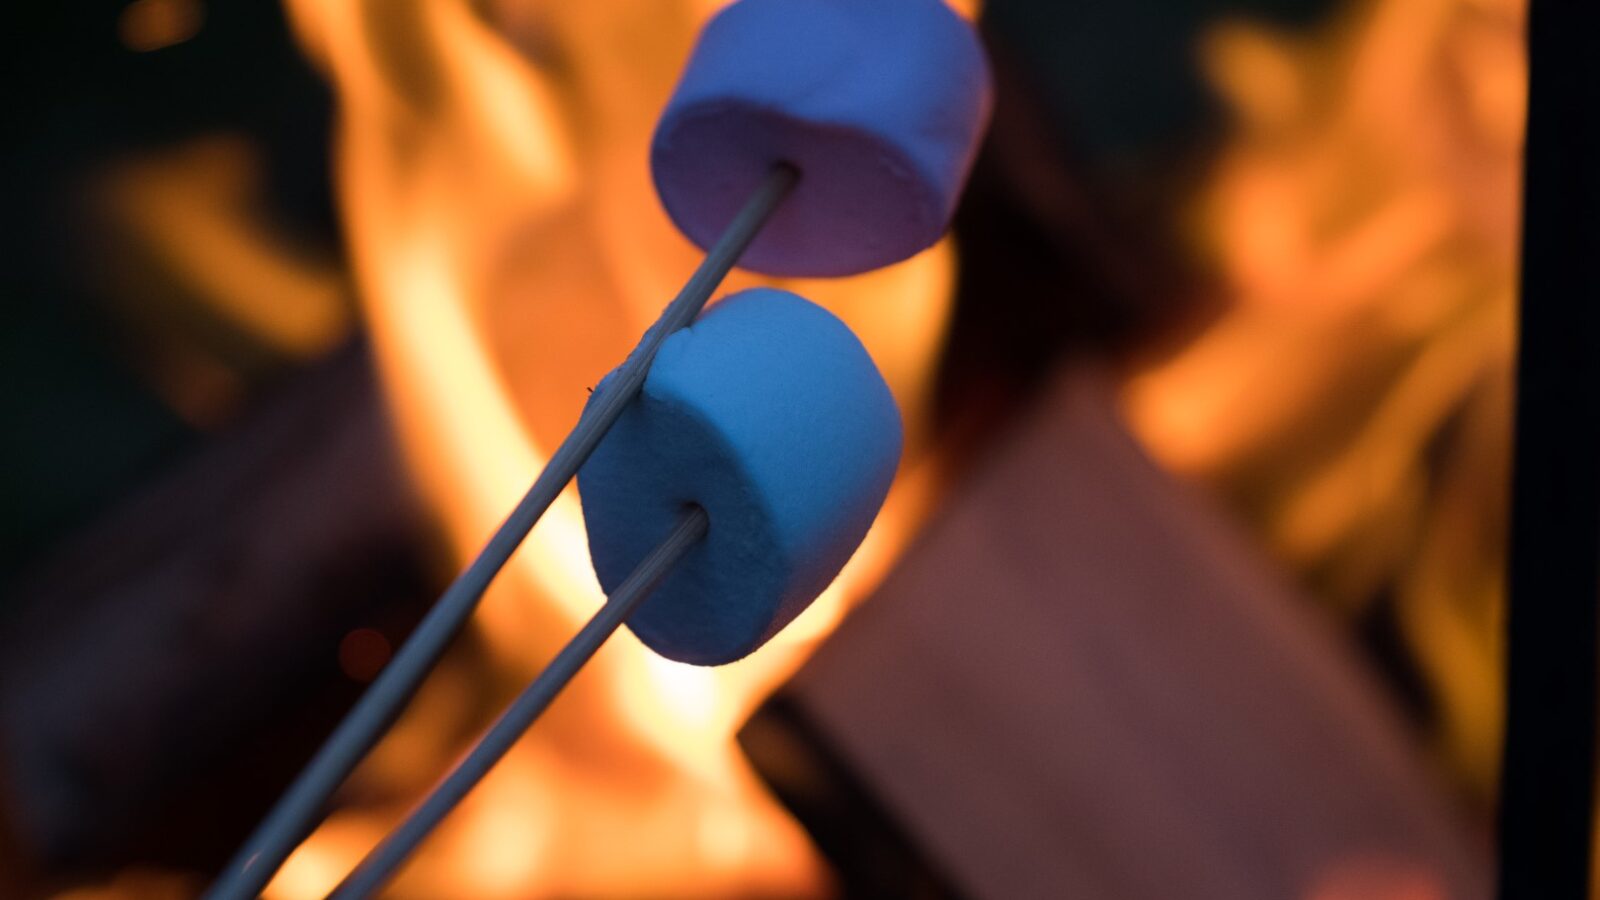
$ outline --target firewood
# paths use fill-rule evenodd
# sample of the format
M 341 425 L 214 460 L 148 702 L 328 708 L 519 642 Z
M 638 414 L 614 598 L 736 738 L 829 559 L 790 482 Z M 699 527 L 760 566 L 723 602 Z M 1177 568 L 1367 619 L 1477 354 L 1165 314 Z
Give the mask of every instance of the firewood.
M 859 609 L 743 733 L 743 742 L 776 790 L 801 815 L 851 891 L 907 896 L 1187 898 L 1487 897 L 1490 869 L 1482 845 L 1439 793 L 1401 721 L 1352 652 L 1311 614 L 1312 605 L 1270 569 L 1217 512 L 1151 463 L 1116 419 L 1109 378 L 1081 371 L 1062 377 L 1031 416 L 1000 443 L 872 599 Z

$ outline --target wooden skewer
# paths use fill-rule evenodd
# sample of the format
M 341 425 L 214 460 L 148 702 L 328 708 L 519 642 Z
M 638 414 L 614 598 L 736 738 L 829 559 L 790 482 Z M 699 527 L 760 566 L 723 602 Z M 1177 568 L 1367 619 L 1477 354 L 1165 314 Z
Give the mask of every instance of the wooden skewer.
M 630 354 L 604 392 L 587 409 L 524 496 L 472 563 L 459 575 L 230 862 L 205 896 L 210 900 L 246 900 L 258 896 L 287 857 L 323 816 L 329 797 L 382 736 L 471 615 L 490 583 L 640 390 L 663 340 L 692 321 L 801 177 L 793 166 L 779 163 L 766 176 L 684 286 Z
M 584 664 L 679 562 L 706 534 L 710 523 L 703 508 L 696 506 L 687 511 L 671 534 L 640 562 L 587 623 L 522 692 L 471 749 L 395 830 L 373 849 L 333 892 L 332 897 L 341 900 L 373 896 L 438 824 L 514 745 Z

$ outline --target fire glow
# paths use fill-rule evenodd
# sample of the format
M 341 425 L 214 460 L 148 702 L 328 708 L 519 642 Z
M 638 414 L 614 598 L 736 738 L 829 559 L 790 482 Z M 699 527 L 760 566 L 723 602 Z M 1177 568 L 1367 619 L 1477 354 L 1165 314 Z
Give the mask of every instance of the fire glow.
M 676 2 L 641 14 L 633 4 L 421 4 L 397 9 L 298 0 L 289 4 L 297 34 L 338 92 L 335 174 L 363 311 L 412 471 L 437 512 L 458 563 L 474 552 L 515 501 L 577 416 L 588 388 L 617 363 L 698 261 L 698 252 L 673 229 L 655 199 L 645 162 L 651 129 L 699 25 L 715 4 Z M 699 669 L 662 661 L 628 636 L 610 641 L 535 730 L 451 818 L 395 885 L 396 896 L 705 895 L 815 891 L 824 878 L 800 829 L 762 792 L 732 742 L 746 714 L 873 585 L 908 538 L 932 495 L 921 411 L 950 301 L 952 254 L 943 243 L 902 265 L 849 280 L 785 283 L 840 315 L 861 337 L 889 381 L 907 422 L 908 450 L 901 477 L 868 541 L 832 588 L 799 620 L 754 658 L 723 669 Z M 268 894 L 285 900 L 322 895 L 392 823 L 509 694 L 544 663 L 602 599 L 590 568 L 576 498 L 569 491 L 546 515 L 488 597 L 473 626 L 485 661 L 450 660 L 348 788 L 351 795 L 374 799 L 337 813 L 290 859 Z M 735 274 L 724 292 L 757 283 Z
M 1503 590 L 1520 166 L 1527 80 L 1523 0 L 1368 0 L 1354 3 L 1309 35 L 1289 35 L 1240 21 L 1216 27 L 1200 51 L 1213 83 L 1234 109 L 1238 129 L 1192 205 L 1191 237 L 1220 270 L 1229 294 L 1229 311 L 1174 358 L 1132 380 L 1126 396 L 1131 423 L 1164 464 L 1219 486 L 1282 560 L 1347 622 L 1372 621 L 1372 609 L 1389 593 L 1397 632 L 1430 696 L 1432 749 L 1482 809 L 1491 804 L 1500 748 Z

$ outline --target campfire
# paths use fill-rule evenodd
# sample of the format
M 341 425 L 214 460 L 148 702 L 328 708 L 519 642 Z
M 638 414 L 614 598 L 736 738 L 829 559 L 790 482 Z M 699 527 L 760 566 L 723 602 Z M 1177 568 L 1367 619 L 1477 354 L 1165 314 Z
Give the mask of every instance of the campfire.
M 1220 139 L 1176 204 L 1178 243 L 1218 289 L 1217 313 L 1201 323 L 1175 312 L 1146 346 L 1095 347 L 1130 432 L 1163 469 L 1212 493 L 1337 626 L 1360 637 L 1474 827 L 1492 810 L 1503 731 L 1504 587 L 1520 173 L 1527 81 L 1522 0 L 1351 0 L 1303 29 L 1232 17 L 1206 26 L 1194 49 L 1200 71 L 1228 113 Z M 723 0 L 544 2 L 447 0 L 392 6 L 344 0 L 283 0 L 294 40 L 334 96 L 331 167 L 347 272 L 258 217 L 261 180 L 249 141 L 221 134 L 116 162 L 94 184 L 95 199 L 159 266 L 274 365 L 304 365 L 358 332 L 366 340 L 407 479 L 423 500 L 441 581 L 470 561 L 547 462 L 603 376 L 621 361 L 703 256 L 663 211 L 647 162 L 652 133 L 697 34 Z M 860 337 L 891 389 L 905 423 L 905 452 L 886 504 L 860 549 L 825 594 L 756 655 L 718 669 L 669 662 L 626 633 L 609 640 L 534 728 L 444 822 L 388 889 L 393 897 L 811 896 L 837 888 L 830 860 L 737 744 L 738 732 L 914 551 L 914 541 L 963 487 L 972 436 L 935 428 L 936 380 L 951 340 L 962 245 L 949 237 L 901 264 L 844 279 L 776 279 L 736 269 L 717 296 L 760 285 L 787 288 L 830 309 Z M 322 898 L 389 832 L 495 715 L 602 603 L 575 488 L 567 488 L 510 561 L 452 651 L 266 890 L 270 900 Z M 152 340 L 139 371 L 178 418 L 198 428 L 220 427 L 247 399 L 239 375 L 183 348 L 138 294 L 115 312 Z M 118 35 L 130 50 L 156 54 L 205 34 L 203 4 L 139 0 L 123 15 Z M 339 646 L 348 677 L 368 681 L 392 653 L 391 635 L 361 627 Z M 84 896 L 151 896 L 192 887 L 192 871 L 171 879 L 136 867 Z M 1062 285 L 1040 286 L 1042 299 L 966 297 L 965 303 L 1078 302 Z M 1431 899 L 1440 884 L 1406 870 L 1383 884 Z M 1312 900 L 1360 895 L 1336 878 Z M 953 2 L 962 16 L 977 18 L 979 3 Z

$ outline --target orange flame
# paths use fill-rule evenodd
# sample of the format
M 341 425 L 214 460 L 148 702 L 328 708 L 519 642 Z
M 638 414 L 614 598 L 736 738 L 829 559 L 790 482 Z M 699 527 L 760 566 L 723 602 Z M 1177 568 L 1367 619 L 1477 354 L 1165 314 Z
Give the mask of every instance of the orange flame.
M 289 4 L 297 33 L 338 91 L 337 176 L 360 298 L 415 477 L 438 511 L 458 560 L 475 551 L 515 501 L 577 416 L 586 392 L 623 355 L 699 261 L 656 204 L 645 161 L 651 130 L 710 3 L 475 4 L 460 0 L 401 5 L 295 0 Z M 773 644 L 746 661 L 714 671 L 665 662 L 626 635 L 611 640 L 535 730 L 449 821 L 395 885 L 397 896 L 720 895 L 817 891 L 824 878 L 802 833 L 759 787 L 731 740 L 742 719 L 878 579 L 917 523 L 932 492 L 922 459 L 922 405 L 950 300 L 952 254 L 944 244 L 893 268 L 852 279 L 786 284 L 836 312 L 858 332 L 889 380 L 908 422 L 908 464 L 867 543 L 828 592 Z M 269 891 L 273 898 L 320 897 L 419 793 L 501 701 L 548 658 L 602 599 L 590 568 L 576 498 L 569 492 L 556 503 L 509 566 L 475 622 L 487 660 L 452 659 L 357 777 L 351 791 L 383 799 L 335 815 L 289 862 Z M 736 273 L 727 290 L 756 283 Z
M 1233 286 L 1234 308 L 1175 358 L 1133 379 L 1126 396 L 1131 421 L 1159 458 L 1220 487 L 1251 517 L 1273 547 L 1334 607 L 1354 618 L 1384 594 L 1438 709 L 1437 748 L 1462 781 L 1486 803 L 1495 773 L 1502 703 L 1498 683 L 1513 294 L 1526 77 L 1522 0 L 1363 0 L 1311 35 L 1287 35 L 1238 21 L 1214 28 L 1201 49 L 1208 72 L 1236 112 L 1237 134 L 1197 199 L 1192 218 L 1195 240 Z

